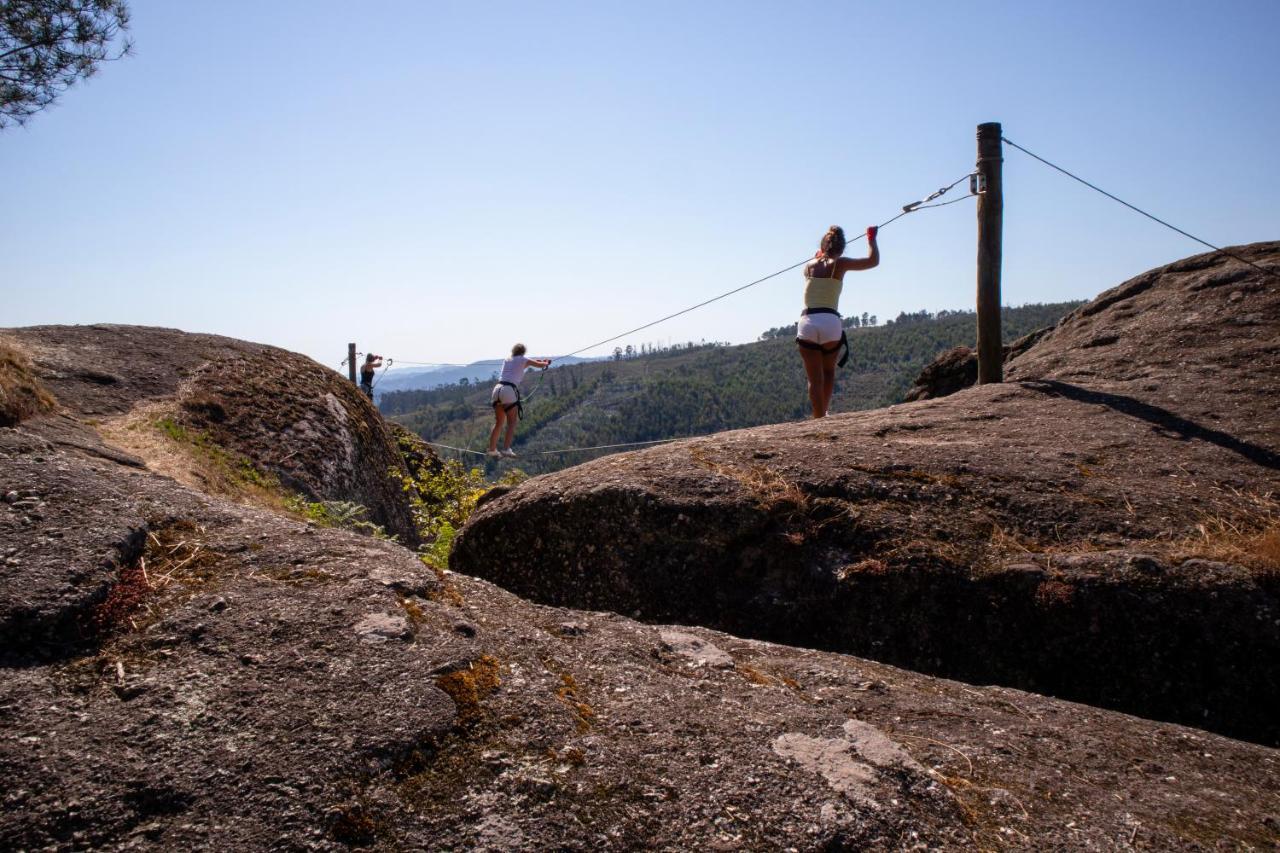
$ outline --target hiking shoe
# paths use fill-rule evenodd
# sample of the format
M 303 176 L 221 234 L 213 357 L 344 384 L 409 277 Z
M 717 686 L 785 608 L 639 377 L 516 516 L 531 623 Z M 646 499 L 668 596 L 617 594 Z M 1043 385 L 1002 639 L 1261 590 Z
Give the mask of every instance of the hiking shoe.
M 502 455 L 509 458 L 515 458 L 516 456 L 515 452 L 511 448 L 507 448 L 502 451 Z
M 485 455 L 490 458 L 499 458 L 503 455 L 496 449 L 487 451 Z

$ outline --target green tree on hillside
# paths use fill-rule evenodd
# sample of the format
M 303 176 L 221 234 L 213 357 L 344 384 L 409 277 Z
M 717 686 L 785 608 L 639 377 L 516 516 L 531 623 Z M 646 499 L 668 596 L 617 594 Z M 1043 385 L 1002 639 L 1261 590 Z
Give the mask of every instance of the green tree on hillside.
M 126 36 L 129 23 L 129 12 L 124 0 L 0 0 L 0 129 L 13 125 L 23 125 L 36 113 L 53 104 L 62 93 L 78 81 L 94 74 L 100 63 L 118 59 L 130 53 L 131 43 Z

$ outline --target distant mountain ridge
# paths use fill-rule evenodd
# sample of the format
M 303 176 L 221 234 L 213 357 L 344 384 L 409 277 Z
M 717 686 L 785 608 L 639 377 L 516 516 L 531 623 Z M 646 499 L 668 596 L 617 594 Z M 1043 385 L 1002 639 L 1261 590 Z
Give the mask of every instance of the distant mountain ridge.
M 808 410 L 803 369 L 794 344 L 794 327 L 767 330 L 760 341 L 742 345 L 686 344 L 633 357 L 554 367 L 542 377 L 531 371 L 523 389 L 528 400 L 514 450 L 524 456 L 517 465 L 528 473 L 543 473 L 583 462 L 609 451 L 559 453 L 563 449 L 701 435 L 718 431 L 802 419 Z M 975 314 L 967 311 L 907 312 L 882 325 L 849 328 L 850 363 L 839 371 L 833 412 L 868 409 L 900 402 L 923 367 L 945 349 L 975 343 Z M 378 397 L 380 411 L 428 441 L 483 451 L 492 423 L 487 380 L 477 387 L 469 379 L 467 385 L 452 384 L 419 391 L 391 391 Z M 1003 326 L 1006 342 L 1055 323 L 1081 302 L 1004 308 Z

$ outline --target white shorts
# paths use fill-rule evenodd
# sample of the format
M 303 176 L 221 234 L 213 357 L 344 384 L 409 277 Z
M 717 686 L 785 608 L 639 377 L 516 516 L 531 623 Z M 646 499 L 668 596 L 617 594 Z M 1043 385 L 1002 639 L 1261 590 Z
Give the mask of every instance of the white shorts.
M 839 341 L 842 333 L 842 321 L 840 315 L 823 313 L 822 314 L 802 315 L 798 321 L 797 337 L 815 343 L 823 345 Z
M 506 385 L 499 384 L 494 386 L 491 396 L 491 404 L 495 404 L 500 403 L 504 406 L 514 405 L 518 399 L 516 389 Z

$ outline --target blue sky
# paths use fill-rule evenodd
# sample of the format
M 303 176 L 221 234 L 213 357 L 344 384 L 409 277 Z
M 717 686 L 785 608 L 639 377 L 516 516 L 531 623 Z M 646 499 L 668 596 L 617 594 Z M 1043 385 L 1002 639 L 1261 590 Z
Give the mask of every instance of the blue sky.
M 561 354 L 712 296 L 806 257 L 832 222 L 854 233 L 973 168 L 975 124 L 1001 120 L 1006 136 L 1205 239 L 1230 245 L 1280 237 L 1280 173 L 1273 155 L 1280 128 L 1279 2 L 1020 2 L 778 3 L 169 2 L 133 0 L 135 57 L 109 65 L 24 128 L 0 133 L 0 238 L 5 296 L 0 324 L 122 322 L 219 333 L 295 349 L 336 367 L 349 340 L 402 360 L 460 362 L 500 356 L 517 339 L 539 354 Z M 1086 298 L 1150 267 L 1199 251 L 1196 246 L 1014 152 L 1006 149 L 1005 304 Z M 881 268 L 849 277 L 841 304 L 846 313 L 970 307 L 973 303 L 975 218 L 967 202 L 901 219 L 883 232 Z M 629 341 L 752 340 L 765 328 L 795 322 L 802 284 L 797 271 L 637 336 Z

